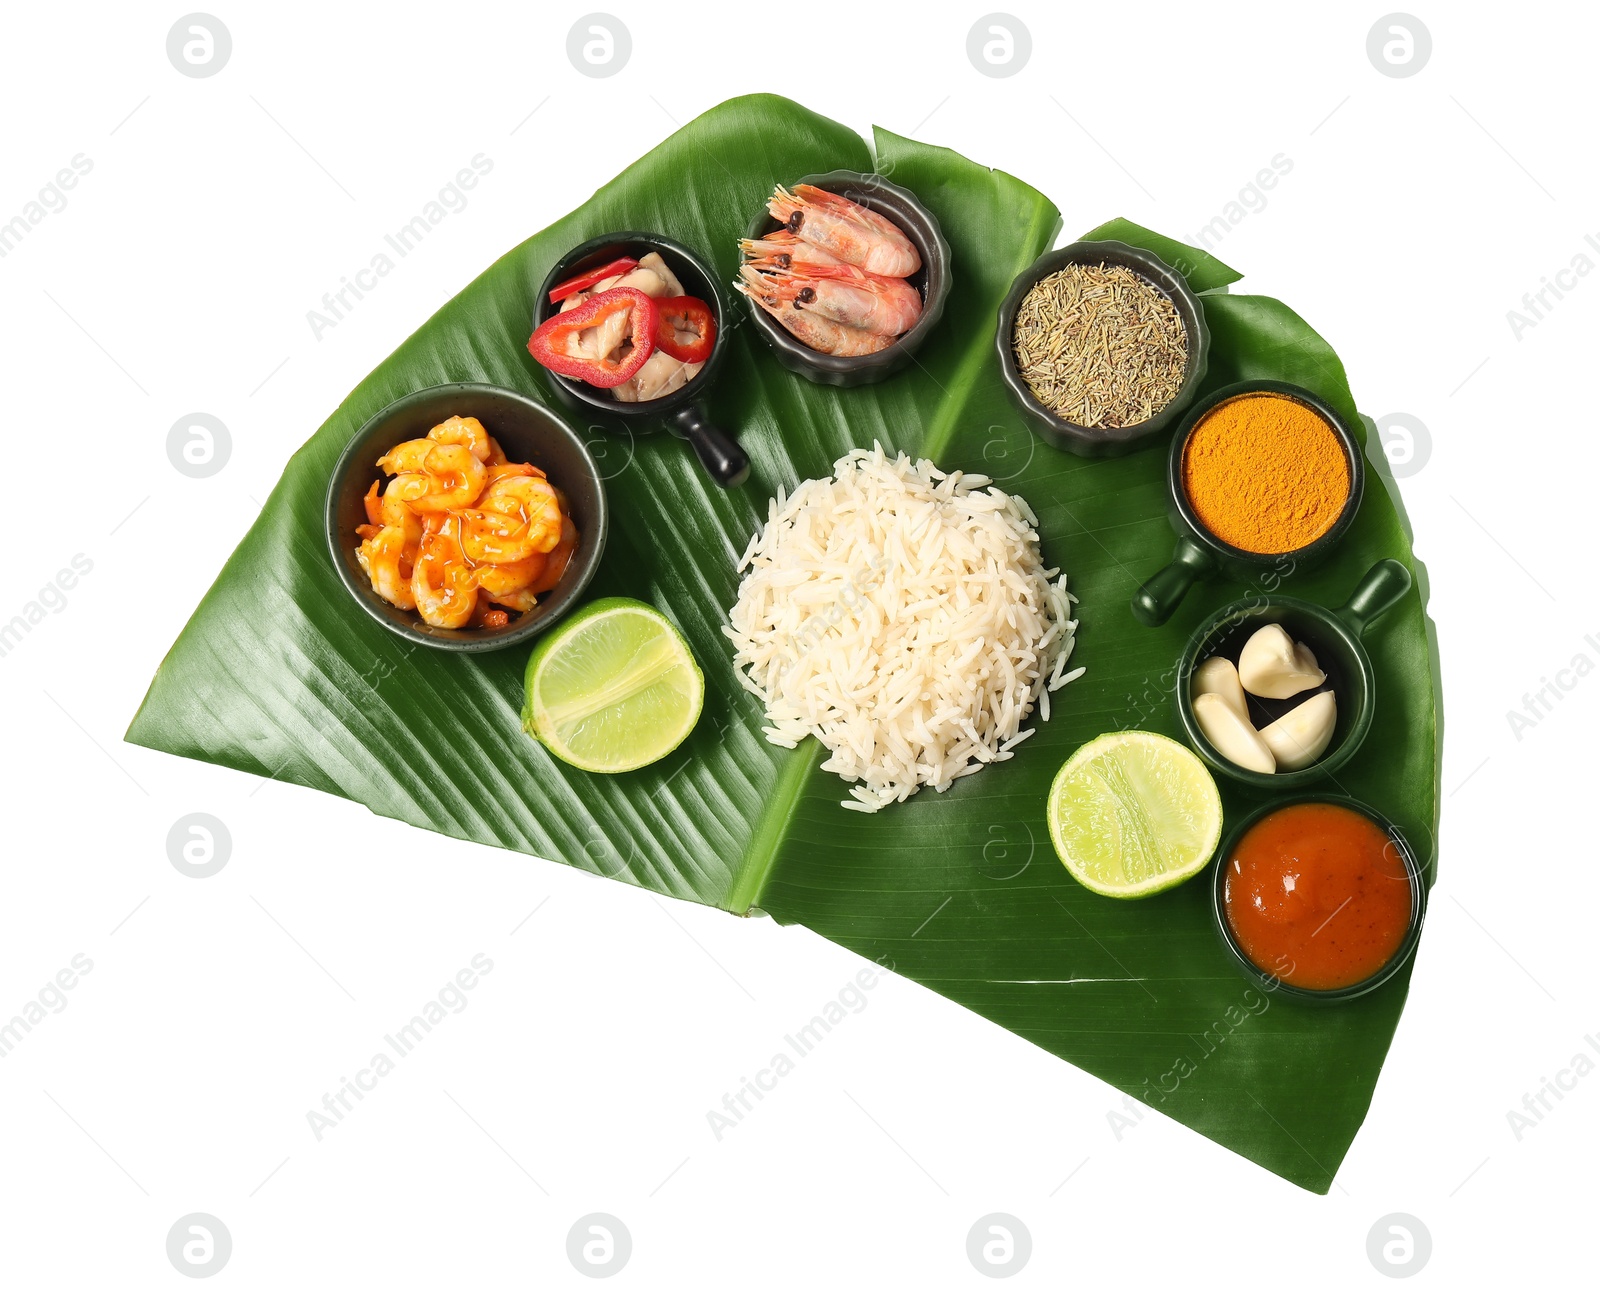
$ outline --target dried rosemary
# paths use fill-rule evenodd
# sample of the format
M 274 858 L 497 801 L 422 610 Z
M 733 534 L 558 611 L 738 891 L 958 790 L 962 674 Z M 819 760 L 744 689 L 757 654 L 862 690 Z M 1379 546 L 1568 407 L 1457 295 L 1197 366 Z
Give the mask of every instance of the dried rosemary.
M 1039 281 L 1023 299 L 1014 324 L 1013 345 L 1018 367 L 1032 394 L 1057 416 L 1086 428 L 1115 428 L 1135 425 L 1153 418 L 1179 392 L 1188 360 L 1185 326 L 1171 300 L 1134 272 L 1122 266 L 1071 264 Z

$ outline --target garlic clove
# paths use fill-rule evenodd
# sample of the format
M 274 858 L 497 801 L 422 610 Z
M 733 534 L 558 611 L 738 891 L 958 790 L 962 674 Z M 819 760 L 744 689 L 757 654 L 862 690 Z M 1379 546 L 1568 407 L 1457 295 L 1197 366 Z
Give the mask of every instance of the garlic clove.
M 1275 757 L 1277 768 L 1281 771 L 1294 771 L 1310 766 L 1322 756 L 1331 741 L 1336 721 L 1336 704 L 1334 692 L 1328 691 L 1314 695 L 1260 731 L 1260 737 Z
M 1277 769 L 1274 755 L 1248 720 L 1235 711 L 1222 696 L 1215 693 L 1204 693 L 1194 698 L 1192 707 L 1197 721 L 1204 735 L 1222 756 L 1244 769 L 1271 775 Z
M 1264 698 L 1285 699 L 1322 684 L 1326 679 L 1310 649 L 1303 644 L 1294 642 L 1280 624 L 1271 624 L 1260 629 L 1247 641 L 1241 653 L 1237 669 L 1244 691 Z
M 1246 698 L 1237 670 L 1232 661 L 1219 655 L 1208 658 L 1195 668 L 1192 675 L 1191 696 L 1196 697 L 1205 694 L 1214 694 L 1220 697 L 1243 719 L 1248 721 L 1248 710 Z

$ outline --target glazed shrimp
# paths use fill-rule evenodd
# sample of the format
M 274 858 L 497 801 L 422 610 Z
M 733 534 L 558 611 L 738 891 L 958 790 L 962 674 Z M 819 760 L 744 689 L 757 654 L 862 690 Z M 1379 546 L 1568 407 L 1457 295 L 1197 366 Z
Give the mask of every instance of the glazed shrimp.
M 509 476 L 534 476 L 545 479 L 545 473 L 539 468 L 529 463 L 512 463 L 504 459 L 503 455 L 499 462 L 491 461 L 486 467 L 486 489 L 500 479 Z
M 412 517 L 408 525 L 380 527 L 363 541 L 357 550 L 357 560 L 369 579 L 375 592 L 385 600 L 403 610 L 416 610 L 416 601 L 412 588 L 412 581 L 421 535 L 421 525 Z
M 459 521 L 454 517 L 446 517 L 436 528 L 430 525 L 424 533 L 412 572 L 411 587 L 416 609 L 425 622 L 435 627 L 462 628 L 473 615 L 478 599 L 474 573 L 468 564 L 459 539 Z
M 415 542 L 420 535 L 420 517 L 406 500 L 407 495 L 427 487 L 427 478 L 403 475 L 394 477 L 382 494 L 378 495 L 378 485 L 375 481 L 365 500 L 369 521 L 378 526 L 400 526 L 414 533 L 411 541 Z
M 883 276 L 906 277 L 922 266 L 917 249 L 895 225 L 864 207 L 812 186 L 800 185 L 793 194 L 779 184 L 768 204 L 769 213 L 800 239 L 825 250 L 845 262 Z
M 467 558 L 476 564 L 505 566 L 521 562 L 544 553 L 545 533 L 514 516 L 492 511 L 464 509 L 455 514 L 460 517 L 460 539 Z
M 477 418 L 453 416 L 429 430 L 427 438 L 442 444 L 458 445 L 466 448 L 481 462 L 488 463 L 498 447 Z
M 534 608 L 536 595 L 531 586 L 545 575 L 551 560 L 551 554 L 538 553 L 522 561 L 510 564 L 481 566 L 475 573 L 477 584 L 485 599 L 513 610 L 525 611 Z
M 478 503 L 478 511 L 493 514 L 510 521 L 525 531 L 534 551 L 548 552 L 558 544 L 561 535 L 562 512 L 559 499 L 553 487 L 541 476 L 505 476 L 493 481 Z
M 835 322 L 895 337 L 911 329 L 922 313 L 922 302 L 918 291 L 903 279 L 871 275 L 853 266 L 809 266 L 802 270 L 780 270 L 768 275 L 769 290 L 780 304 L 791 304 Z
M 804 241 L 786 229 L 779 229 L 760 239 L 743 239 L 740 243 L 741 252 L 750 263 L 763 270 L 787 269 L 799 265 L 839 265 L 845 263 L 828 251 Z
M 816 313 L 780 303 L 767 278 L 748 265 L 742 271 L 743 280 L 734 284 L 737 289 L 755 302 L 801 342 L 818 352 L 844 356 L 858 356 L 874 353 L 894 343 L 894 337 L 834 322 Z
M 542 594 L 555 588 L 564 574 L 578 544 L 580 534 L 570 516 L 563 516 L 559 541 L 548 555 L 547 562 L 542 573 L 529 584 L 526 590 L 528 596 Z
M 457 444 L 442 444 L 432 439 L 422 438 L 401 443 L 378 461 L 377 466 L 397 477 L 385 494 L 386 499 L 391 492 L 418 512 L 441 512 L 472 505 L 484 488 L 487 469 L 468 447 Z M 402 479 L 404 486 L 396 487 Z

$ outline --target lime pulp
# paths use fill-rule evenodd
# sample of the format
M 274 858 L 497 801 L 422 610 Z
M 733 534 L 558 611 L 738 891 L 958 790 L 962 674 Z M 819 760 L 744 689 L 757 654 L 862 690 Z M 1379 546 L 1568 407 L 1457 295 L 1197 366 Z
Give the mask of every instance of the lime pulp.
M 1051 787 L 1048 804 L 1049 829 L 1058 855 L 1073 878 L 1099 894 L 1120 898 L 1140 898 L 1171 888 L 1204 870 L 1218 846 L 1222 824 L 1221 799 L 1214 781 L 1199 757 L 1178 742 L 1155 733 L 1131 731 L 1100 736 L 1081 747 L 1063 764 Z
M 585 771 L 605 773 L 625 772 L 653 763 L 672 751 L 690 734 L 702 710 L 704 678 L 681 634 L 665 616 L 644 602 L 619 597 L 597 600 L 551 631 L 535 646 L 525 674 L 526 699 L 522 717 L 524 729 L 560 759 Z

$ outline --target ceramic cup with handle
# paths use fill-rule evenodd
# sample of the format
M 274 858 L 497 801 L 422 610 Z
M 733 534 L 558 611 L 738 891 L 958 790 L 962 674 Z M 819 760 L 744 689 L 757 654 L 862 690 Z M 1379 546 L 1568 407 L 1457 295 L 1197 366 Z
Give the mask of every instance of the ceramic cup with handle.
M 1192 407 L 1175 432 L 1168 458 L 1166 485 L 1168 516 L 1178 538 L 1170 563 L 1140 586 L 1131 603 L 1132 614 L 1141 623 L 1154 628 L 1168 621 L 1193 584 L 1221 571 L 1243 582 L 1274 588 L 1290 575 L 1312 569 L 1336 548 L 1355 519 L 1364 490 L 1365 464 L 1356 433 L 1326 401 L 1308 389 L 1279 381 L 1257 380 L 1237 383 L 1219 389 Z M 1197 426 L 1214 410 L 1239 397 L 1271 393 L 1294 399 L 1320 416 L 1338 440 L 1347 462 L 1349 487 L 1343 507 L 1330 528 L 1308 545 L 1287 553 L 1256 553 L 1232 546 L 1211 532 L 1196 513 L 1184 483 L 1186 447 Z
M 1408 593 L 1413 583 L 1409 569 L 1396 559 L 1386 557 L 1368 570 L 1343 606 L 1333 609 L 1288 596 L 1264 595 L 1242 599 L 1221 608 L 1194 630 L 1179 661 L 1175 691 L 1179 719 L 1190 743 L 1209 766 L 1254 794 L 1281 794 L 1331 777 L 1357 753 L 1371 726 L 1378 701 L 1374 667 L 1362 639 L 1364 632 Z M 1258 730 L 1324 689 L 1333 691 L 1336 710 L 1334 733 L 1324 754 L 1308 768 L 1267 774 L 1243 768 L 1224 756 L 1206 736 L 1194 712 L 1192 688 L 1193 673 L 1205 660 L 1220 654 L 1236 662 L 1243 645 L 1259 628 L 1279 624 L 1294 642 L 1308 645 L 1327 678 L 1324 684 L 1283 700 L 1266 700 L 1247 695 L 1251 719 Z
M 637 231 L 620 231 L 595 237 L 573 248 L 553 265 L 538 290 L 532 323 L 535 329 L 561 311 L 561 302 L 552 302 L 548 294 L 558 284 L 624 256 L 638 260 L 655 251 L 678 278 L 686 294 L 704 301 L 714 315 L 718 339 L 699 373 L 679 389 L 660 398 L 636 403 L 620 402 L 611 391 L 534 366 L 552 384 L 558 396 L 570 407 L 599 419 L 600 428 L 614 434 L 665 429 L 689 442 L 710 477 L 726 489 L 742 484 L 749 475 L 750 461 L 734 437 L 714 423 L 706 403 L 726 359 L 727 308 L 709 266 L 685 245 L 663 235 Z

